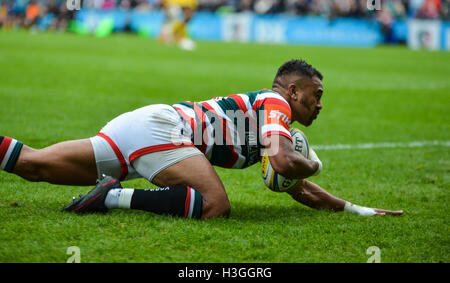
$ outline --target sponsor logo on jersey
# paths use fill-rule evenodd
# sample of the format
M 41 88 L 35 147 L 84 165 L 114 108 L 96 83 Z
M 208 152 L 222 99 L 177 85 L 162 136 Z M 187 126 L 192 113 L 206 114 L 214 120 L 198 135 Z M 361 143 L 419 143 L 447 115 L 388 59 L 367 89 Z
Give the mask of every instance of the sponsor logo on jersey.
M 285 114 L 277 110 L 271 110 L 268 117 L 271 119 L 277 119 L 282 121 L 287 124 L 289 124 L 292 122 L 288 119 L 290 118 Z

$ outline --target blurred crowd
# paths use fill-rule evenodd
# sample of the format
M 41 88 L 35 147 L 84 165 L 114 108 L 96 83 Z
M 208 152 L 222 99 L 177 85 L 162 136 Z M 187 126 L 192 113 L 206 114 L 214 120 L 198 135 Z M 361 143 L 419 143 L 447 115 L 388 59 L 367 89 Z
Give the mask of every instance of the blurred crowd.
M 311 15 L 324 16 L 332 19 L 338 17 L 371 18 L 376 18 L 384 25 L 388 25 L 396 18 L 414 17 L 418 18 L 450 20 L 450 0 L 381 0 L 381 10 L 371 10 L 367 8 L 368 2 L 376 3 L 370 0 L 198 0 L 197 11 L 208 11 L 222 13 L 245 12 L 251 12 L 259 14 L 274 14 Z M 86 8 L 103 9 L 103 10 L 119 8 L 124 9 L 137 9 L 142 10 L 161 9 L 161 0 L 13 0 L 0 0 L 0 27 L 32 27 L 36 25 L 39 19 L 45 18 L 50 24 L 46 25 L 51 29 L 57 29 L 64 30 L 71 19 L 73 19 L 76 11 L 69 9 L 67 3 L 70 2 L 72 6 L 78 2 L 81 9 Z
M 375 1 L 367 0 L 241 0 L 199 0 L 203 9 L 214 11 L 223 7 L 230 7 L 234 11 L 249 11 L 261 14 L 267 14 L 284 13 L 298 15 L 316 15 L 325 16 L 330 18 L 339 17 L 353 17 L 357 18 L 364 17 L 370 17 L 374 15 L 373 11 L 368 9 L 368 2 L 375 3 Z M 450 19 L 450 0 L 380 0 L 382 10 L 386 11 L 394 17 L 443 18 Z

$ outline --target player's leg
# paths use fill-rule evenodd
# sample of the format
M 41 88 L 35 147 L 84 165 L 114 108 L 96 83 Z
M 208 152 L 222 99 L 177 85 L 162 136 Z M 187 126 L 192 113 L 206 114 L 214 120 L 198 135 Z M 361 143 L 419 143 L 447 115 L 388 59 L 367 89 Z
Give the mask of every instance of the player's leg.
M 176 18 L 176 14 L 177 14 L 176 8 L 172 7 L 164 6 L 163 9 L 164 13 L 164 17 L 163 22 L 161 26 L 160 34 L 158 40 L 163 43 L 168 44 L 169 44 L 173 43 L 174 39 L 173 30 L 173 25 Z
M 209 218 L 217 216 L 229 216 L 230 212 L 230 204 L 223 184 L 216 172 L 204 155 L 202 154 L 185 159 L 165 169 L 155 176 L 152 182 L 160 186 L 188 185 L 200 193 L 203 199 L 202 210 L 202 218 Z
M 163 151 L 145 155 L 134 161 L 133 166 L 141 175 L 160 187 L 159 189 L 150 190 L 146 189 L 117 189 L 109 191 L 105 204 L 109 209 L 119 208 L 144 210 L 160 214 L 167 214 L 188 217 L 201 218 L 205 219 L 217 216 L 229 216 L 230 210 L 230 204 L 223 185 L 216 172 L 202 153 L 195 148 L 179 148 L 174 150 Z M 175 155 L 180 160 L 172 163 Z M 166 167 L 169 162 L 173 164 Z
M 165 214 L 189 218 L 201 218 L 205 219 L 220 216 L 229 216 L 230 210 L 229 201 L 222 183 L 209 162 L 198 149 L 190 147 L 162 151 L 141 156 L 133 162 L 133 166 L 139 174 L 161 187 L 157 189 L 141 189 L 123 188 L 119 181 L 108 176 L 99 182 L 96 187 L 86 195 L 74 201 L 64 208 L 67 212 L 105 212 L 110 209 L 134 209 L 143 210 L 159 214 Z M 173 164 L 175 155 L 179 159 Z
M 2 137 L 1 148 L 6 149 L 0 152 L 3 164 L 7 165 L 4 170 L 20 176 L 27 180 L 36 182 L 45 181 L 53 184 L 70 185 L 92 185 L 96 183 L 97 175 L 94 153 L 89 139 L 78 140 L 62 142 L 42 149 L 34 149 L 25 145 L 19 149 L 10 147 L 15 140 L 7 137 Z M 16 160 L 12 159 L 16 154 Z
M 161 201 L 170 197 L 171 192 L 177 195 L 185 195 L 188 187 L 194 189 L 202 199 L 202 203 L 201 208 L 202 218 L 209 218 L 217 216 L 228 216 L 230 212 L 230 204 L 223 185 L 217 174 L 203 153 L 193 146 L 191 139 L 191 129 L 188 123 L 181 118 L 174 108 L 170 107 L 162 107 L 158 108 L 157 115 L 147 119 L 153 120 L 148 126 L 154 130 L 149 139 L 161 138 L 158 143 L 165 146 L 169 144 L 172 149 L 168 149 L 150 152 L 138 156 L 130 161 L 135 170 L 144 178 L 157 185 L 170 190 L 157 191 Z M 157 197 L 155 191 L 142 191 L 135 190 L 136 198 L 148 199 Z M 170 202 L 167 209 L 174 209 L 178 207 L 184 208 L 188 201 L 188 196 L 186 195 L 185 202 Z M 150 199 L 148 201 L 150 209 L 152 207 Z M 187 189 L 178 189 L 182 185 Z M 171 188 L 175 186 L 179 192 Z M 160 147 L 146 147 L 151 149 Z M 174 143 L 179 145 L 173 147 Z M 141 210 L 146 207 L 140 207 Z
M 221 181 L 205 156 L 191 142 L 191 130 L 189 124 L 181 118 L 174 108 L 166 105 L 151 105 L 120 116 L 109 123 L 102 130 L 103 137 L 108 137 L 110 146 L 116 148 L 115 152 L 101 153 L 107 149 L 106 145 L 101 147 L 92 138 L 99 176 L 103 174 L 108 175 L 109 167 L 120 168 L 118 159 L 123 159 L 127 166 L 125 171 L 134 170 L 141 176 L 163 188 L 154 190 L 125 189 L 114 187 L 117 182 L 102 181 L 88 194 L 66 207 L 67 211 L 87 212 L 104 211 L 105 207 L 109 209 L 119 208 L 140 209 L 162 214 L 167 214 L 188 217 L 200 217 L 192 213 L 200 211 L 203 219 L 221 215 L 228 215 L 230 210 L 229 202 Z M 98 160 L 111 160 L 116 166 Z

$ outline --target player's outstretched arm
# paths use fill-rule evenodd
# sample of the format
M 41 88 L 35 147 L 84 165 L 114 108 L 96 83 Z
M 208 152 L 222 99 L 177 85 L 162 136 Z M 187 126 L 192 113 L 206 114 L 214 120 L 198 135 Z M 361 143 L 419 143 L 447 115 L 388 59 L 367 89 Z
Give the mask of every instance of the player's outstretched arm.
M 404 211 L 400 210 L 394 211 L 375 208 L 363 207 L 356 205 L 336 197 L 326 191 L 316 184 L 303 179 L 298 182 L 298 184 L 288 191 L 293 199 L 305 205 L 315 209 L 328 209 L 336 212 L 341 211 L 347 211 L 365 216 L 380 215 L 402 215 Z

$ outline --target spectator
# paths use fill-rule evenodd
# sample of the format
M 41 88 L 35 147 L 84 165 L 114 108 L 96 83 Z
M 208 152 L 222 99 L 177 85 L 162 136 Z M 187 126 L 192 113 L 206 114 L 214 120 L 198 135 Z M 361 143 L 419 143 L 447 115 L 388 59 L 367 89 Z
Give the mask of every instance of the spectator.
M 103 0 L 102 7 L 103 10 L 111 10 L 115 8 L 116 6 L 116 1 L 114 0 Z
M 35 27 L 37 23 L 39 14 L 40 13 L 38 4 L 35 0 L 31 0 L 26 7 L 25 18 L 24 26 L 28 28 L 31 27 Z
M 301 16 L 299 15 L 304 15 L 308 14 L 310 10 L 308 0 L 289 0 L 291 1 L 286 1 L 286 7 L 288 11 L 290 10 L 294 11 L 295 14 Z
M 446 21 L 450 21 L 450 0 L 445 0 L 442 2 L 441 11 L 441 19 L 445 20 Z
M 237 8 L 237 12 L 246 12 L 253 11 L 253 0 L 241 0 L 238 7 Z
M 384 37 L 384 43 L 390 43 L 392 40 L 392 30 L 393 18 L 392 14 L 384 4 L 381 10 L 376 13 L 376 19 L 380 22 L 381 26 L 381 31 Z
M 8 22 L 8 7 L 5 2 L 0 2 L 0 28 L 6 27 Z
M 441 1 L 439 0 L 425 0 L 423 4 L 419 9 L 417 13 L 417 18 L 436 19 L 440 16 Z

